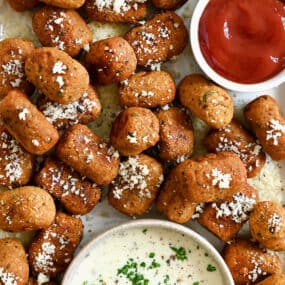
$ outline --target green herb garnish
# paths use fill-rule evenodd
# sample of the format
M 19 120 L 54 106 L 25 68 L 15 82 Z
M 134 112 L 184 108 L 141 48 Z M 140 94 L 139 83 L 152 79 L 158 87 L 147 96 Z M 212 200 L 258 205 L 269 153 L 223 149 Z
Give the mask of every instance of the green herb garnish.
M 142 233 L 146 234 L 147 233 L 147 229 L 143 229 Z
M 212 89 L 203 94 L 202 101 L 204 106 L 207 102 L 208 96 L 215 93 L 219 93 L 217 92 L 219 91 Z
M 153 258 L 155 255 L 154 251 L 153 253 L 152 251 L 149 255 L 149 258 Z
M 167 284 L 168 283 L 170 279 L 169 275 L 165 275 L 164 278 L 163 282 L 165 283 L 163 284 Z
M 210 264 L 208 264 L 207 269 L 207 271 L 212 272 L 216 271 L 216 267 Z
M 186 251 L 185 248 L 181 247 L 178 248 L 176 247 L 171 246 L 170 248 L 176 253 L 176 257 L 177 259 L 182 261 L 187 259 Z
M 200 283 L 201 282 L 197 281 L 192 284 L 194 285 L 199 285 Z

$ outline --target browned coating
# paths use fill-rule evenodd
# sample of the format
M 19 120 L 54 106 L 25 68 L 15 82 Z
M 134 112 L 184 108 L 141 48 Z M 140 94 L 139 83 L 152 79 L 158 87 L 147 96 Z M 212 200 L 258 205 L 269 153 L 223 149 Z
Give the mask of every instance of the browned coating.
M 226 242 L 232 240 L 240 230 L 246 221 L 240 223 L 236 223 L 233 219 L 233 215 L 227 216 L 221 216 L 217 218 L 216 214 L 217 214 L 216 210 L 213 206 L 213 204 L 207 204 L 200 215 L 198 221 L 201 225 L 205 227 L 223 241 Z M 249 185 L 245 184 L 243 188 L 240 189 L 240 193 L 246 194 L 244 195 L 251 199 L 258 200 L 258 196 L 257 192 L 254 188 Z M 224 203 L 230 203 L 235 200 L 231 197 L 225 199 L 219 200 L 215 203 L 218 208 Z
M 82 48 L 92 40 L 92 34 L 90 29 L 84 20 L 76 11 L 72 10 L 67 10 L 53 7 L 49 6 L 43 6 L 35 12 L 32 23 L 33 29 L 38 38 L 43 46 L 55 47 L 59 48 L 67 53 L 73 57 L 77 56 Z M 57 22 L 58 19 L 62 20 L 59 25 Z
M 9 38 L 2 41 L 0 41 L 0 99 L 4 98 L 8 93 L 12 89 L 17 87 L 22 91 L 28 94 L 33 94 L 34 88 L 31 83 L 27 80 L 24 67 L 26 58 L 32 53 L 34 49 L 34 45 L 31 41 L 13 38 Z M 18 80 L 20 80 L 18 85 Z
M 4 270 L 4 273 L 11 273 L 14 277 L 13 284 L 22 285 L 26 285 L 28 281 L 29 275 L 29 267 L 25 250 L 23 246 L 19 240 L 14 238 L 5 238 L 0 240 L 0 268 Z M 7 284 L 2 282 L 0 278 L 0 284 L 4 285 Z
M 184 50 L 188 42 L 188 32 L 181 18 L 173 12 L 162 12 L 164 13 L 157 14 L 144 24 L 133 28 L 125 35 L 125 39 L 130 43 L 134 50 L 138 61 L 138 66 L 149 66 L 149 65 L 166 61 L 179 54 Z
M 126 81 L 122 82 L 118 91 L 119 100 L 121 108 L 130 107 L 138 107 L 153 108 L 165 105 L 172 102 L 175 98 L 175 94 L 176 90 L 175 83 L 173 79 L 169 73 L 164 71 L 141 71 L 130 76 Z
M 196 116 L 202 120 L 207 124 L 213 128 L 220 128 L 224 127 L 230 123 L 233 117 L 233 113 L 234 109 L 233 105 L 233 101 L 230 95 L 222 88 L 214 84 L 208 80 L 203 76 L 199 74 L 192 74 L 186 76 L 180 83 L 178 87 L 178 95 L 179 99 L 183 106 L 187 108 Z
M 55 223 L 45 230 L 40 231 L 36 236 L 32 242 L 29 249 L 29 262 L 32 272 L 37 273 L 43 273 L 49 276 L 55 276 L 64 271 L 67 267 L 73 258 L 74 253 L 82 238 L 83 234 L 83 225 L 80 219 L 75 217 L 70 216 L 66 214 L 58 212 L 56 216 Z M 40 254 L 45 254 L 43 248 L 43 244 L 47 244 L 53 248 L 54 248 L 53 253 L 48 255 L 51 261 L 46 265 L 40 264 L 37 260 L 37 256 Z
M 261 170 L 265 163 L 265 154 L 262 150 L 260 145 L 256 143 L 256 138 L 253 136 L 244 128 L 240 124 L 233 120 L 229 125 L 221 129 L 212 129 L 207 135 L 204 140 L 204 144 L 209 152 L 232 151 L 239 155 L 245 166 L 247 170 L 247 174 L 248 178 L 256 176 Z
M 169 176 L 166 180 L 175 180 L 174 189 L 169 189 L 172 187 L 163 187 L 160 195 L 171 195 L 171 191 L 177 192 L 182 191 L 185 198 L 189 201 L 197 203 L 211 202 L 228 197 L 240 191 L 241 187 L 247 182 L 246 170 L 243 164 L 237 155 L 229 152 L 223 152 L 216 154 L 209 154 L 186 160 L 172 169 Z M 221 175 L 226 175 L 230 175 L 230 179 L 227 181 L 228 185 L 220 185 L 219 181 L 223 180 Z M 222 174 L 216 175 L 217 171 Z M 170 194 L 164 194 L 165 191 Z
M 153 5 L 157 8 L 163 10 L 175 10 L 179 8 L 181 6 L 187 1 L 185 0 L 152 0 Z
M 9 92 L 9 93 L 0 103 L 0 116 L 3 123 L 6 128 L 13 137 L 15 137 L 28 152 L 39 155 L 47 152 L 57 143 L 59 136 L 57 131 L 50 122 L 49 123 L 42 113 L 37 109 L 21 91 L 15 89 Z
M 231 272 L 236 285 L 244 285 L 248 284 L 250 285 L 269 275 L 282 272 L 282 263 L 280 259 L 276 254 L 268 253 L 264 251 L 257 245 L 249 241 L 240 239 L 226 245 L 224 249 L 223 254 L 225 261 L 229 268 Z M 251 280 L 256 278 L 256 280 Z
M 8 2 L 12 8 L 18 12 L 22 12 L 26 10 L 30 10 L 30 9 L 34 8 L 39 1 L 40 0 L 8 0 Z
M 49 158 L 45 162 L 43 167 L 40 171 L 35 177 L 35 183 L 40 187 L 48 191 L 54 198 L 58 199 L 68 212 L 72 214 L 76 214 L 83 215 L 91 211 L 100 199 L 101 197 L 101 189 L 86 179 L 82 178 L 82 176 L 69 167 L 65 165 L 61 162 Z
M 13 232 L 28 231 L 36 230 L 46 228 L 52 224 L 54 220 L 56 211 L 54 202 L 51 196 L 44 190 L 40 188 L 31 186 L 24 186 L 26 187 L 17 188 L 12 190 L 8 190 L 0 193 L 0 229 Z
M 78 124 L 69 128 L 62 137 L 56 149 L 57 156 L 64 162 L 75 169 L 82 175 L 87 177 L 99 185 L 107 185 L 118 175 L 119 157 L 117 152 L 110 146 L 104 143 L 103 139 L 91 131 L 87 126 Z
M 147 15 L 147 4 L 145 3 L 136 3 L 137 6 L 136 9 L 132 8 L 130 10 L 126 11 L 122 11 L 119 13 L 115 12 L 112 8 L 104 8 L 99 10 L 94 0 L 86 0 L 84 6 L 84 10 L 86 14 L 90 19 L 101 22 L 113 22 L 132 23 L 136 23 L 141 20 L 145 18 Z
M 149 110 L 145 108 L 135 107 L 130 107 L 120 113 L 113 123 L 110 138 L 111 143 L 121 154 L 126 156 L 139 154 L 145 150 L 153 146 L 158 142 L 159 138 L 159 122 L 157 118 L 154 113 Z
M 112 83 L 117 83 L 126 79 L 135 71 L 137 63 L 136 57 L 134 52 L 132 48 L 126 40 L 121 37 L 114 37 L 112 38 L 104 39 L 93 43 L 90 48 L 90 51 L 86 55 L 85 59 L 87 68 L 89 71 L 91 76 L 95 82 L 99 84 L 106 85 Z
M 40 0 L 40 2 L 43 2 L 49 5 L 50 5 L 62 8 L 71 9 L 77 9 L 81 7 L 84 4 L 85 0 Z
M 255 239 L 268 249 L 279 251 L 285 251 L 285 209 L 279 204 L 275 202 L 269 201 L 262 201 L 257 204 L 254 209 L 250 216 L 249 222 L 251 235 Z
M 285 276 L 284 272 L 283 274 L 279 273 L 281 274 L 274 274 L 267 278 L 263 281 L 256 284 L 257 285 L 284 285 L 285 283 Z
M 264 149 L 272 158 L 274 160 L 281 160 L 285 159 L 285 119 L 275 99 L 267 95 L 259 97 L 251 102 L 245 107 L 244 111 L 244 115 Z M 283 126 L 283 131 L 274 130 L 270 125 L 272 120 L 276 121 Z M 271 138 L 270 134 L 272 132 L 274 136 L 277 135 L 276 139 L 276 143 L 274 143 L 275 139 Z
M 185 190 L 185 184 L 178 180 L 175 171 L 171 171 L 165 181 L 159 194 L 156 205 L 159 212 L 163 213 L 169 220 L 178 223 L 182 224 L 188 222 L 192 217 L 195 212 L 196 208 L 198 204 L 189 199 Z
M 194 140 L 194 132 L 191 120 L 184 110 L 176 107 L 173 107 L 168 110 L 162 110 L 158 112 L 157 116 L 159 120 L 160 126 L 159 156 L 162 160 L 167 161 L 174 160 L 184 155 L 189 155 L 193 152 Z
M 161 164 L 157 161 L 151 157 L 143 154 L 139 155 L 134 157 L 132 157 L 137 159 L 139 165 L 148 170 L 147 175 L 143 175 L 141 170 L 137 169 L 137 173 L 131 172 L 133 176 L 129 178 L 136 180 L 136 177 L 139 176 L 139 181 L 144 180 L 146 184 L 146 187 L 142 189 L 140 183 L 136 184 L 132 187 L 129 181 L 128 182 L 121 176 L 124 176 L 123 173 L 119 174 L 110 187 L 108 196 L 109 202 L 114 208 L 123 213 L 127 215 L 134 216 L 141 215 L 149 210 L 158 193 L 159 188 L 162 181 L 163 169 Z M 117 189 L 124 189 L 118 199 L 115 193 Z
M 88 89 L 89 81 L 89 76 L 87 70 L 77 61 L 73 59 L 66 53 L 55 48 L 49 47 L 35 49 L 26 60 L 25 69 L 27 77 L 37 88 L 51 100 L 63 104 L 69 104 L 80 98 L 84 92 Z M 63 66 L 59 69 L 54 67 L 57 65 Z

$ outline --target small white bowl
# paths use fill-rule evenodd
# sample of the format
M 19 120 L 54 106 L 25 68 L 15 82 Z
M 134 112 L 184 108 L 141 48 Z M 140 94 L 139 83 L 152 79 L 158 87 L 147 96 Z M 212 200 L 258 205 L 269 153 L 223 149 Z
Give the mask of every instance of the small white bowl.
M 61 285 L 66 285 L 75 284 L 73 283 L 76 273 L 76 269 L 78 269 L 81 262 L 83 261 L 87 254 L 92 253 L 96 254 L 95 247 L 102 243 L 107 239 L 119 232 L 137 228 L 141 228 L 143 229 L 149 227 L 153 228 L 166 229 L 169 231 L 174 231 L 182 234 L 188 237 L 194 241 L 208 252 L 211 256 L 218 266 L 222 275 L 225 284 L 230 285 L 235 285 L 231 274 L 226 264 L 223 259 L 219 253 L 206 239 L 190 229 L 178 224 L 162 220 L 148 219 L 142 219 L 125 223 L 106 231 L 99 235 L 88 243 L 78 254 L 73 260 L 66 272 Z
M 206 61 L 203 55 L 200 47 L 199 38 L 199 25 L 200 19 L 206 7 L 210 0 L 199 0 L 194 10 L 190 26 L 190 38 L 192 50 L 195 58 L 198 64 L 205 74 L 213 81 L 227 89 L 235 91 L 244 92 L 257 92 L 266 90 L 271 89 L 285 82 L 285 69 L 273 77 L 265 81 L 259 83 L 251 84 L 243 84 L 231 81 L 223 77 L 210 67 Z

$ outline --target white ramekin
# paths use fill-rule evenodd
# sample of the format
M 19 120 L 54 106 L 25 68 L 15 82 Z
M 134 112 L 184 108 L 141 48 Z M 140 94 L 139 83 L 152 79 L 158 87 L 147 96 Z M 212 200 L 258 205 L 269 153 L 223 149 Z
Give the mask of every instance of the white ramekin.
M 200 19 L 206 7 L 210 0 L 200 0 L 196 6 L 191 20 L 190 29 L 190 38 L 193 54 L 198 64 L 205 74 L 213 81 L 227 89 L 235 91 L 244 92 L 257 92 L 274 88 L 281 84 L 285 82 L 285 69 L 273 77 L 265 81 L 259 83 L 251 84 L 243 84 L 231 81 L 223 77 L 210 67 L 206 61 L 202 53 L 199 42 L 199 25 Z
M 207 250 L 215 261 L 219 267 L 221 273 L 224 280 L 225 284 L 230 285 L 235 285 L 230 272 L 226 264 L 221 256 L 217 250 L 203 237 L 197 233 L 190 229 L 184 226 L 170 222 L 162 220 L 150 219 L 142 219 L 125 223 L 104 232 L 88 243 L 78 254 L 73 260 L 66 272 L 63 280 L 61 285 L 67 285 L 74 284 L 73 282 L 76 272 L 76 270 L 82 261 L 88 253 L 96 254 L 95 246 L 96 246 L 112 236 L 116 233 L 136 228 L 156 227 L 166 229 L 170 231 L 174 231 L 183 234 L 191 239 Z

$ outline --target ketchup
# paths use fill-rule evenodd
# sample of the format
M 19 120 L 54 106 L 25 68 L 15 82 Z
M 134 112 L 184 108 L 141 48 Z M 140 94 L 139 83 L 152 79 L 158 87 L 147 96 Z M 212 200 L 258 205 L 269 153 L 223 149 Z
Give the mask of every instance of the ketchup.
M 241 83 L 257 83 L 263 81 L 272 77 L 285 68 L 285 4 L 278 0 L 210 0 L 201 18 L 199 25 L 199 41 L 202 52 L 207 62 L 217 73 L 230 80 Z

